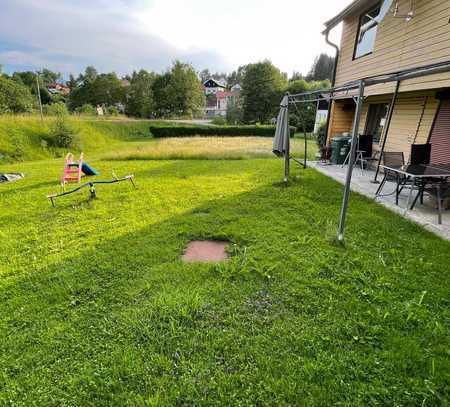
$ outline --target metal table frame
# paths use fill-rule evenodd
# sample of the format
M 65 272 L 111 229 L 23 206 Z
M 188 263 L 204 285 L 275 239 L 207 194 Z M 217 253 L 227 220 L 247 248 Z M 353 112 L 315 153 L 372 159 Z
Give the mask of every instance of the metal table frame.
M 413 192 L 416 187 L 418 192 L 413 202 L 411 209 L 413 209 L 418 199 L 422 194 L 426 185 L 425 179 L 436 179 L 437 182 L 435 186 L 437 195 L 438 215 L 438 223 L 442 224 L 441 186 L 450 176 L 450 165 L 428 164 L 421 164 L 419 165 L 412 165 L 394 166 L 380 165 L 384 170 L 385 174 L 381 183 L 375 195 L 375 199 L 381 196 L 382 190 L 387 180 L 390 171 L 396 174 L 396 188 L 395 192 L 396 196 L 396 205 L 398 205 L 398 198 L 402 190 L 406 185 L 408 181 L 412 181 L 405 208 L 405 215 L 410 208 L 410 204 Z M 413 169 L 422 170 L 420 171 L 413 171 Z M 417 180 L 421 180 L 418 184 Z

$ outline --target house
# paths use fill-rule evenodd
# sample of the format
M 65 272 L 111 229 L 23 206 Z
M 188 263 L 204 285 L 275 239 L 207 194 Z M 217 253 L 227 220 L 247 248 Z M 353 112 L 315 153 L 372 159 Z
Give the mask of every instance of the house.
M 414 68 L 450 61 L 450 0 L 355 0 L 339 14 L 325 23 L 325 35 L 329 44 L 334 46 L 328 39 L 329 32 L 342 22 L 342 34 L 340 46 L 336 47 L 338 56 L 336 68 L 334 85 L 338 87 L 359 80 Z M 429 142 L 431 146 L 431 160 L 435 163 L 450 164 L 450 71 L 396 81 L 376 84 L 365 89 L 359 130 L 359 134 L 369 134 L 373 136 L 373 149 L 376 155 L 379 150 L 404 152 L 406 162 L 409 157 L 412 144 L 421 144 Z M 355 114 L 355 105 L 352 92 L 343 92 L 340 98 L 334 98 L 331 104 L 328 131 L 328 140 L 343 133 L 351 132 Z
M 206 99 L 206 116 L 226 116 L 227 109 L 230 103 L 236 103 L 240 95 L 240 91 L 228 91 L 219 91 L 214 94 L 208 95 Z
M 215 94 L 220 91 L 225 91 L 226 89 L 226 84 L 223 83 L 212 78 L 211 78 L 207 80 L 203 83 L 203 86 L 205 94 L 206 95 Z
M 50 94 L 60 94 L 65 96 L 69 94 L 70 92 L 70 88 L 64 84 L 54 82 L 56 83 L 52 83 L 47 86 L 47 89 Z
M 242 91 L 242 86 L 238 83 L 236 84 L 231 87 L 231 91 L 236 92 L 238 92 Z
M 316 115 L 313 133 L 317 135 L 322 124 L 323 123 L 325 123 L 328 117 L 329 102 L 325 100 L 320 100 L 317 105 Z

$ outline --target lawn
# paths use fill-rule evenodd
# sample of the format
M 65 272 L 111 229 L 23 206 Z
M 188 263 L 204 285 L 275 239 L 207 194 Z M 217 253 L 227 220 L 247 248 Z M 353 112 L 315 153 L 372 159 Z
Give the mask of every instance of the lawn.
M 62 159 L 1 165 L 0 170 L 26 172 L 26 179 L 0 187 L 0 405 L 11 406 L 367 406 L 446 406 L 450 374 L 449 355 L 449 284 L 450 244 L 357 194 L 352 195 L 345 248 L 334 243 L 342 186 L 312 170 L 295 170 L 296 176 L 287 188 L 280 184 L 284 165 L 281 159 L 202 160 L 164 160 L 163 153 L 157 157 L 135 156 L 136 145 L 131 142 L 105 160 L 98 156 L 87 160 L 107 178 L 113 169 L 118 175 L 135 174 L 138 190 L 133 190 L 128 183 L 98 187 L 98 200 L 87 202 L 87 192 L 61 199 L 53 209 L 45 196 L 56 191 Z M 230 262 L 222 264 L 183 264 L 179 259 L 190 239 L 230 239 Z M 138 150 L 152 152 L 154 148 L 140 144 Z

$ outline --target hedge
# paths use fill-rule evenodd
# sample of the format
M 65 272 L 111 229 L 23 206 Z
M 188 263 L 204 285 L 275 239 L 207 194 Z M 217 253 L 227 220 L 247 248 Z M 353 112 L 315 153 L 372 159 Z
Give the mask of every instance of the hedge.
M 256 136 L 261 137 L 273 137 L 275 133 L 275 126 L 214 126 L 208 125 L 188 126 L 171 125 L 167 126 L 150 126 L 150 133 L 156 138 L 180 137 L 203 136 L 213 136 L 236 137 Z M 295 133 L 295 127 L 291 127 L 291 135 Z

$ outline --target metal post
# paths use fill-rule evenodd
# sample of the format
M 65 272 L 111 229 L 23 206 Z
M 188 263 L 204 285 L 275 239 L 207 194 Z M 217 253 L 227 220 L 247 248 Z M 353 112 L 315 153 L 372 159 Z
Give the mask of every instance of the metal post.
M 285 140 L 285 169 L 285 173 L 284 182 L 287 183 L 289 179 L 290 167 L 290 135 L 289 114 L 289 104 L 288 104 L 287 108 L 286 127 L 287 125 L 286 134 L 287 136 Z
M 378 183 L 377 179 L 379 172 L 383 153 L 384 153 L 386 143 L 388 134 L 390 127 L 393 114 L 398 95 L 400 85 L 401 81 L 397 81 L 395 90 L 389 109 L 387 117 L 385 126 L 383 130 L 383 140 L 377 165 L 377 168 L 374 179 L 371 183 Z
M 36 77 L 37 89 L 38 99 L 40 110 L 41 121 L 43 121 L 43 110 L 41 96 L 40 91 L 39 76 L 39 72 L 36 73 Z
M 358 139 L 360 119 L 364 100 L 365 83 L 362 79 L 359 84 L 359 96 L 358 94 L 352 133 L 352 138 L 350 156 L 347 172 L 342 204 L 340 214 L 338 233 L 337 237 L 340 242 L 343 242 L 344 238 L 345 224 L 349 198 L 352 175 L 354 165 L 355 161 L 355 157 Z
M 304 162 L 303 166 L 306 170 L 307 166 L 307 154 L 308 150 L 307 143 L 307 135 L 306 130 L 304 117 L 302 117 L 302 128 L 304 136 Z M 308 105 L 307 108 L 308 110 Z

